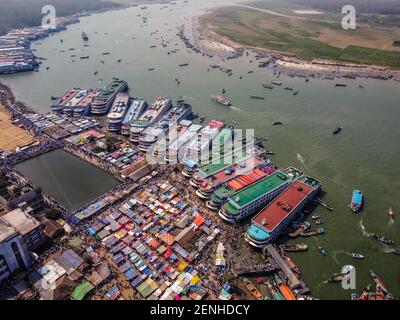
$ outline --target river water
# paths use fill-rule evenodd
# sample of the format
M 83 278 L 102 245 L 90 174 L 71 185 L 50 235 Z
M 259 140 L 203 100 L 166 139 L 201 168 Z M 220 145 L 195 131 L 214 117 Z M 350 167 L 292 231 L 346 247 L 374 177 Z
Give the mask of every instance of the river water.
M 325 221 L 326 234 L 315 238 L 299 239 L 309 245 L 309 252 L 292 255 L 314 295 L 321 298 L 348 299 L 352 290 L 343 290 L 340 285 L 325 283 L 329 275 L 341 271 L 342 265 L 351 264 L 356 267 L 357 287 L 355 291 L 360 291 L 372 281 L 368 273 L 369 268 L 374 268 L 395 295 L 400 296 L 399 278 L 400 262 L 399 257 L 385 252 L 387 248 L 369 237 L 369 231 L 382 234 L 400 244 L 399 225 L 390 223 L 385 211 L 391 206 L 400 211 L 400 172 L 397 167 L 400 162 L 400 128 L 398 121 L 400 114 L 400 92 L 398 83 L 378 80 L 339 80 L 349 87 L 337 88 L 330 80 L 311 80 L 308 84 L 302 80 L 281 76 L 280 81 L 300 92 L 296 97 L 283 88 L 263 89 L 261 84 L 275 79 L 273 74 L 260 69 L 245 56 L 240 59 L 224 62 L 224 66 L 232 68 L 234 74 L 230 77 L 218 70 L 208 70 L 210 63 L 222 63 L 194 53 L 189 54 L 176 35 L 176 28 L 213 6 L 232 3 L 226 0 L 190 0 L 189 4 L 178 3 L 163 10 L 164 5 L 150 5 L 146 11 L 136 7 L 82 18 L 80 24 L 70 26 L 68 30 L 33 45 L 38 55 L 47 58 L 38 72 L 4 76 L 0 79 L 10 85 L 18 97 L 39 111 L 48 112 L 51 94 L 57 96 L 74 87 L 88 88 L 105 86 L 114 76 L 128 81 L 131 95 L 153 100 L 157 96 L 185 97 L 194 106 L 194 111 L 207 117 L 225 120 L 242 128 L 254 128 L 257 136 L 268 138 L 267 147 L 277 153 L 272 159 L 275 163 L 284 167 L 294 165 L 321 180 L 326 201 L 336 209 L 331 213 L 322 208 L 316 209 Z M 350 212 L 348 206 L 353 188 L 362 189 L 366 199 L 364 210 L 356 215 Z M 235 107 L 228 108 L 210 102 L 210 94 L 219 92 L 224 89 Z M 355 261 L 345 252 L 359 252 L 366 256 L 365 260 Z M 87 32 L 90 38 L 88 47 L 83 47 L 81 31 Z M 319 254 L 318 245 L 330 250 L 327 258 Z M 344 129 L 337 137 L 331 134 L 339 123 Z M 249 95 L 265 96 L 265 100 L 250 100 Z M 271 121 L 283 121 L 284 126 L 272 126 Z M 170 42 L 166 48 L 160 45 L 162 39 Z M 166 52 L 177 48 L 178 52 L 169 56 Z M 149 17 L 146 25 L 140 15 Z M 80 60 L 79 56 L 91 56 L 86 60 Z M 180 79 L 180 87 L 175 82 L 174 77 Z M 178 67 L 184 63 L 189 63 L 189 67 Z M 101 54 L 110 51 L 110 56 Z M 357 88 L 360 83 L 365 89 Z

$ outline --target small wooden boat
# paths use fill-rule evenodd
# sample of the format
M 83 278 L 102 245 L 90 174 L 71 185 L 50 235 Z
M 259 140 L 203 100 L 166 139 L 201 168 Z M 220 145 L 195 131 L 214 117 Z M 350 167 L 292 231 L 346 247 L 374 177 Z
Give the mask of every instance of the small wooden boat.
M 328 278 L 328 281 L 331 282 L 340 282 L 348 277 L 349 277 L 350 273 L 351 272 L 347 272 L 345 273 L 335 274 Z
M 400 255 L 400 248 L 394 248 L 389 251 L 393 253 L 393 254 Z
M 336 135 L 342 131 L 342 127 L 340 126 L 339 126 L 333 131 L 333 135 Z
M 318 248 L 321 254 L 325 256 L 329 255 L 328 254 L 328 250 L 320 246 Z
M 299 274 L 301 274 L 301 270 L 300 269 L 295 263 L 291 257 L 287 255 L 285 255 L 285 260 L 289 267 L 294 271 Z
M 316 225 L 321 225 L 325 223 L 326 222 L 322 219 L 317 219 L 315 222 Z
M 298 243 L 300 244 L 284 244 L 280 246 L 284 251 L 289 252 L 296 252 L 305 251 L 309 248 L 308 247 L 307 245 L 303 243 Z
M 383 243 L 386 244 L 394 244 L 394 241 L 386 238 L 384 236 L 376 234 L 372 234 L 372 237 L 378 241 Z
M 317 215 L 313 215 L 312 218 L 313 219 L 315 220 L 320 218 L 320 215 L 316 214 Z
M 334 210 L 333 207 L 329 206 L 326 202 L 319 198 L 317 198 L 318 203 L 323 207 L 330 211 L 333 211 Z
M 362 254 L 358 253 L 352 253 L 350 254 L 352 258 L 359 259 L 364 259 L 364 256 Z
M 394 210 L 391 206 L 387 211 L 387 213 L 390 219 L 393 220 L 394 220 L 395 217 Z
M 297 228 L 292 232 L 290 233 L 289 234 L 290 237 L 294 238 L 298 236 L 303 232 L 307 230 L 310 226 L 310 223 L 308 222 L 304 222 Z
M 262 299 L 263 296 L 256 287 L 249 279 L 245 278 L 244 277 L 243 281 L 247 289 L 253 297 L 257 299 L 258 300 Z
M 281 125 L 284 124 L 280 121 L 275 121 L 271 123 L 273 124 L 271 125 L 275 125 L 273 126 L 277 125 Z
M 313 229 L 302 232 L 299 234 L 303 237 L 306 237 L 318 235 L 325 233 L 325 230 L 323 228 L 319 228 L 317 229 Z

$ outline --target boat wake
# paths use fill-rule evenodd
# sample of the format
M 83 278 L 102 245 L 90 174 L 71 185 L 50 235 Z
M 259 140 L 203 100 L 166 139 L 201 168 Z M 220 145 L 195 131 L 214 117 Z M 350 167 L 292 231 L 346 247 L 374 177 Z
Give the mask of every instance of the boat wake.
M 237 107 L 231 105 L 230 108 L 236 111 L 241 111 L 241 109 Z
M 361 219 L 359 223 L 360 227 L 361 227 L 362 235 L 365 237 L 371 237 L 372 234 L 367 232 L 365 226 L 363 224 L 363 219 Z

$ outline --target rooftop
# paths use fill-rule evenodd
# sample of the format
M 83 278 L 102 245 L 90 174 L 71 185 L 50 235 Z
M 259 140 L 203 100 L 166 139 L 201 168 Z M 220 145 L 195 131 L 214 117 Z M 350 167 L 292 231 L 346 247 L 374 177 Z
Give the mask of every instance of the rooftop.
M 23 211 L 20 209 L 16 209 L 12 211 L 3 216 L 2 219 L 9 224 L 22 235 L 28 234 L 30 232 L 40 226 L 40 222 L 36 219 Z
M 265 231 L 271 232 L 284 220 L 291 214 L 296 207 L 308 197 L 315 189 L 311 186 L 300 181 L 296 181 L 295 183 L 286 190 L 272 202 L 264 209 L 252 219 L 252 223 L 257 225 Z
M 238 211 L 242 207 L 258 198 L 263 195 L 270 192 L 284 183 L 290 178 L 285 174 L 281 172 L 275 172 L 275 173 L 262 179 L 255 183 L 235 193 L 228 198 L 228 202 L 224 204 L 224 209 L 230 213 L 234 213 Z
M 14 235 L 17 232 L 11 226 L 0 218 L 0 242 L 4 241 Z

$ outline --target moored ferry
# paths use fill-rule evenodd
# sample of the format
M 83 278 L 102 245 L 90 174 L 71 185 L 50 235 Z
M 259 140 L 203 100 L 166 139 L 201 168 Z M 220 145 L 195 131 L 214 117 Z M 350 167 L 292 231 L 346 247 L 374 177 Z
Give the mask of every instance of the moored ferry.
M 316 197 L 321 188 L 319 180 L 309 177 L 303 176 L 297 180 L 288 188 L 274 200 L 270 203 L 258 214 L 252 219 L 249 227 L 246 232 L 245 239 L 250 245 L 259 248 L 263 247 L 268 244 L 275 241 L 284 231 L 288 229 L 293 222 L 301 216 L 304 206 L 310 201 Z
M 122 122 L 121 130 L 121 134 L 127 136 L 129 136 L 130 132 L 131 124 L 136 120 L 147 110 L 148 106 L 147 102 L 145 100 L 135 99 L 134 98 L 131 103 Z
M 128 109 L 129 103 L 129 95 L 125 92 L 121 92 L 117 94 L 110 111 L 108 115 L 107 116 L 107 126 L 109 131 L 112 132 L 119 132 L 121 129 L 122 122 Z
M 95 91 L 91 91 L 73 107 L 73 116 L 77 117 L 78 116 L 84 116 L 82 115 L 89 116 L 91 113 L 91 106 L 94 99 L 96 97 L 100 94 L 100 91 L 96 90 Z
M 91 113 L 98 116 L 104 115 L 108 113 L 117 94 L 127 90 L 128 86 L 126 81 L 122 80 L 115 79 L 114 81 L 103 89 L 102 89 L 100 94 L 93 99 Z
M 63 113 L 69 116 L 73 116 L 74 110 L 75 107 L 79 104 L 81 100 L 85 98 L 88 93 L 88 91 L 86 90 L 80 90 L 75 96 L 66 103 L 65 104 L 63 109 Z
M 80 90 L 78 89 L 75 89 L 71 90 L 66 93 L 52 104 L 51 106 L 51 110 L 57 112 L 62 111 L 67 103 L 69 101 L 73 98 L 78 94 Z
M 138 143 L 140 138 L 144 132 L 146 128 L 155 124 L 170 110 L 172 106 L 172 102 L 171 98 L 163 97 L 158 97 L 151 108 L 147 109 L 140 118 L 132 122 L 130 132 L 130 140 L 133 142 Z

